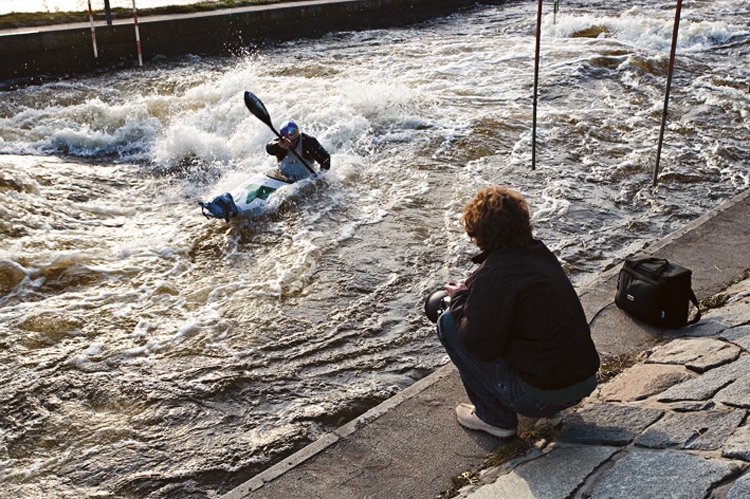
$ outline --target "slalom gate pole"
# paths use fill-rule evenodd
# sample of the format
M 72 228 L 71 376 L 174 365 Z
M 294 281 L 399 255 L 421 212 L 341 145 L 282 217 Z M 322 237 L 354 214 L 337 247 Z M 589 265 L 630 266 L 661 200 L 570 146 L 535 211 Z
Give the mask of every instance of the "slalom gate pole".
M 91 0 L 88 0 L 88 11 L 90 23 L 90 28 L 91 32 L 94 57 L 98 59 L 98 52 L 94 25 L 92 8 L 91 4 Z
M 104 0 L 104 2 L 105 18 L 108 26 L 112 26 L 112 17 L 110 4 L 110 0 Z
M 660 159 L 666 122 L 668 111 L 668 105 L 674 67 L 675 58 L 679 27 L 682 0 L 677 0 L 674 25 L 671 48 L 667 82 L 662 117 L 657 150 L 656 162 L 653 175 L 653 185 L 656 186 L 658 181 Z
M 132 0 L 134 25 L 136 45 L 137 55 L 138 55 L 139 67 L 143 67 L 142 53 L 140 36 L 138 22 L 138 18 L 137 13 L 136 4 L 135 0 Z
M 541 24 L 543 0 L 538 0 L 538 8 L 536 26 L 536 37 L 535 60 L 534 75 L 533 98 L 533 109 L 532 132 L 532 162 L 531 169 L 535 171 L 536 157 L 536 139 L 537 117 L 537 105 L 538 83 L 539 68 L 540 48 Z
M 556 24 L 556 18 L 559 8 L 559 2 L 558 0 L 554 0 L 553 9 L 553 24 Z

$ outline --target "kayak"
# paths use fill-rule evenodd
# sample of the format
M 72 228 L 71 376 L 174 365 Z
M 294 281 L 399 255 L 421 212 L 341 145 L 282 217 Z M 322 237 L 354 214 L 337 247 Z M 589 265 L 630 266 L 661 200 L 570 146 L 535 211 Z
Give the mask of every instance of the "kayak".
M 215 218 L 222 219 L 228 222 L 237 215 L 244 213 L 256 211 L 267 205 L 271 196 L 280 188 L 292 184 L 290 182 L 263 174 L 256 174 L 231 192 L 227 192 L 216 197 L 211 202 L 199 202 L 203 215 L 207 218 Z

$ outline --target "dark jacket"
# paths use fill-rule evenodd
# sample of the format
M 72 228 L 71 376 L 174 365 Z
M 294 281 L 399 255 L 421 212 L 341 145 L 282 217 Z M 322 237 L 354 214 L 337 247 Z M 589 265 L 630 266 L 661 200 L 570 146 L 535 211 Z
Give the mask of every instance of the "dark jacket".
M 541 241 L 536 240 L 531 247 L 512 249 L 500 249 L 475 257 L 474 261 L 482 264 L 466 281 L 468 290 L 456 294 L 451 301 L 451 312 L 459 331 L 462 343 L 477 358 L 487 361 L 502 357 L 528 385 L 545 390 L 555 390 L 573 385 L 593 375 L 599 367 L 599 359 L 590 335 L 590 330 L 579 298 L 556 258 Z
M 316 161 L 322 170 L 328 170 L 330 167 L 330 155 L 321 145 L 316 138 L 301 132 L 300 139 L 302 142 L 302 152 L 301 156 L 309 163 Z M 267 153 L 276 156 L 277 160 L 281 161 L 290 151 L 279 146 L 279 139 L 275 139 L 266 145 L 266 149 Z

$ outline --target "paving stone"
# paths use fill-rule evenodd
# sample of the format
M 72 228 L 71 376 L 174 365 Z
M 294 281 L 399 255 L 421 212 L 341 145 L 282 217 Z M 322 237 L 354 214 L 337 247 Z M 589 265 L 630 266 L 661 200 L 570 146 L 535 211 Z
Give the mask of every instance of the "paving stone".
M 593 470 L 619 450 L 613 447 L 582 446 L 557 447 L 544 456 L 520 465 L 511 472 L 498 478 L 494 483 L 485 485 L 466 496 L 467 499 L 495 499 L 501 497 L 511 497 L 518 499 L 548 498 L 553 499 L 569 497 Z
M 739 356 L 742 350 L 737 346 L 721 340 L 712 338 L 690 338 L 688 339 L 676 339 L 665 345 L 655 349 L 646 361 L 648 363 L 671 364 L 679 364 L 698 372 L 704 372 L 708 370 L 736 360 Z
M 745 410 L 715 410 L 711 411 L 670 414 L 650 427 L 635 440 L 635 444 L 642 447 L 705 450 L 714 450 L 720 448 L 735 431 L 745 417 Z
M 681 366 L 654 364 L 638 364 L 621 373 L 612 380 L 605 384 L 600 391 L 599 396 L 605 400 L 624 401 L 632 401 L 644 399 L 654 394 L 659 393 L 676 384 L 696 376 Z
M 740 459 L 746 461 L 750 461 L 750 426 L 746 425 L 738 428 L 725 444 L 722 452 L 722 456 L 731 458 Z
M 728 322 L 726 318 L 717 313 L 709 313 L 704 315 L 700 321 L 693 325 L 673 330 L 669 330 L 664 334 L 663 338 L 702 337 L 717 336 L 722 332 L 736 325 L 735 323 Z
M 744 325 L 731 328 L 726 330 L 721 333 L 720 337 L 726 340 L 738 345 L 746 351 L 750 351 L 750 325 Z
M 668 450 L 658 451 L 634 449 L 618 460 L 593 489 L 590 499 L 619 498 L 647 498 L 651 499 L 670 498 L 701 498 L 706 496 L 712 485 L 738 472 L 742 465 L 738 462 L 719 459 L 708 459 L 684 452 Z
M 731 363 L 711 370 L 697 377 L 669 388 L 656 398 L 662 402 L 669 402 L 685 400 L 707 400 L 711 398 L 720 390 L 743 376 L 750 368 L 750 355 L 742 355 L 739 359 Z
M 747 473 L 735 481 L 727 493 L 726 499 L 747 499 L 750 495 L 750 473 Z
M 750 279 L 745 279 L 733 284 L 725 290 L 725 294 L 730 296 L 734 299 L 742 299 L 746 297 L 750 296 Z
M 668 331 L 664 335 L 665 338 L 696 337 L 715 336 L 729 328 L 750 323 L 750 301 L 740 300 L 728 303 L 722 307 L 717 309 L 713 309 L 706 313 L 699 322 L 693 325 Z
M 737 407 L 750 408 L 750 373 L 746 372 L 738 379 L 734 382 L 718 392 L 714 397 L 714 400 L 730 406 Z
M 730 301 L 722 307 L 716 310 L 716 318 L 720 321 L 729 324 L 733 326 L 746 324 L 750 323 L 750 301 L 740 300 L 738 301 Z
M 682 401 L 678 402 L 672 403 L 669 406 L 670 410 L 677 412 L 688 412 L 706 410 L 712 409 L 716 404 L 712 401 Z
M 663 410 L 608 403 L 602 403 L 582 409 L 566 418 L 558 440 L 564 442 L 597 445 L 626 445 L 646 428 L 663 415 Z

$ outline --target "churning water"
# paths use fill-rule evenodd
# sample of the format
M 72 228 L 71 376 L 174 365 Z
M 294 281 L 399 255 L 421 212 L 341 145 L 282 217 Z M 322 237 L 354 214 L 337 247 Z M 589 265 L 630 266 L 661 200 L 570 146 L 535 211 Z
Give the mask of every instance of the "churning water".
M 437 284 L 469 273 L 472 247 L 458 223 L 461 208 L 483 185 L 508 184 L 527 194 L 535 210 L 536 233 L 558 254 L 576 285 L 747 188 L 750 174 L 750 2 L 743 0 L 690 2 L 683 12 L 660 185 L 651 187 L 674 15 L 673 2 L 565 1 L 554 25 L 551 12 L 544 17 L 540 85 L 537 170 L 530 170 L 535 4 L 529 1 L 482 7 L 412 28 L 336 33 L 322 38 L 254 48 L 237 57 L 151 61 L 145 68 L 4 91 L 0 103 L 0 400 L 0 494 L 9 497 L 210 497 L 223 493 L 302 446 L 408 386 L 447 360 L 421 310 L 422 297 Z M 242 92 L 250 89 L 263 100 L 276 124 L 293 117 L 332 152 L 332 170 L 319 179 L 294 185 L 262 216 L 229 224 L 202 218 L 197 204 L 274 165 L 262 149 L 273 134 L 244 108 Z

